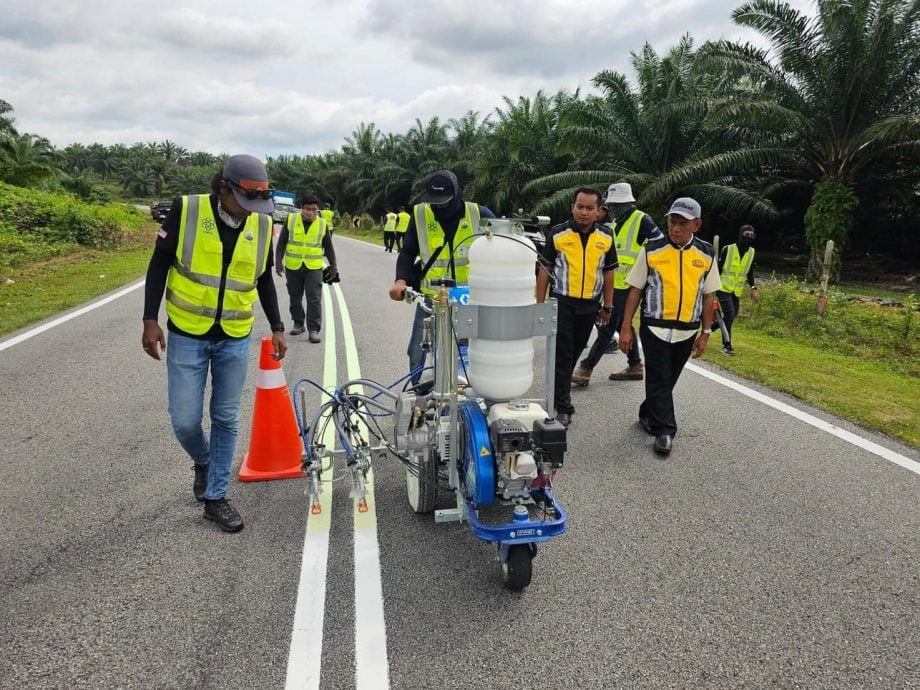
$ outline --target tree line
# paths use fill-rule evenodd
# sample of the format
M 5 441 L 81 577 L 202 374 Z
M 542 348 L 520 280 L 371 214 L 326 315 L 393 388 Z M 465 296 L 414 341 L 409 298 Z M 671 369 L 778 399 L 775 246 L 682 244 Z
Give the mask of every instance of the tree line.
M 756 223 L 766 244 L 819 257 L 828 238 L 841 250 L 848 247 L 920 259 L 920 70 L 920 5 L 914 0 L 817 0 L 810 15 L 773 0 L 752 0 L 732 11 L 733 22 L 759 32 L 766 47 L 727 41 L 709 41 L 698 47 L 689 34 L 661 55 L 649 44 L 631 55 L 632 74 L 605 69 L 593 77 L 594 93 L 567 92 L 507 98 L 489 114 L 470 112 L 456 119 L 417 121 L 403 134 L 383 133 L 372 123 L 360 123 L 339 149 L 322 155 L 280 155 L 266 161 L 275 187 L 298 192 L 312 190 L 343 212 L 380 215 L 386 208 L 412 203 L 430 172 L 449 166 L 465 184 L 465 196 L 506 215 L 518 209 L 564 217 L 574 188 L 626 180 L 634 186 L 639 207 L 661 220 L 669 202 L 678 195 L 694 196 L 703 204 L 707 231 L 732 236 L 740 223 Z M 202 191 L 222 157 L 189 152 L 170 141 L 129 146 L 73 145 L 59 151 L 38 136 L 15 133 L 5 102 L 0 107 L 0 179 L 29 185 L 58 176 L 60 185 L 76 192 L 97 180 L 114 180 L 135 197 Z

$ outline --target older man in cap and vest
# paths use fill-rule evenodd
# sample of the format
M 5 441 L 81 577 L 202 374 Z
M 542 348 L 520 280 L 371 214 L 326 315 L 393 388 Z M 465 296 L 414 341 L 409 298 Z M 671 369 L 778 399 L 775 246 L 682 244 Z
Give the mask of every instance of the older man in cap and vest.
M 755 250 L 753 246 L 755 232 L 753 226 L 745 225 L 739 229 L 739 238 L 737 243 L 724 246 L 720 253 L 720 274 L 723 289 L 717 292 L 721 314 L 728 334 L 728 341 L 723 334 L 722 353 L 733 356 L 735 352 L 731 340 L 731 328 L 739 310 L 740 301 L 745 281 L 750 285 L 752 299 L 755 303 L 760 301 L 759 292 L 755 284 L 754 271 Z
M 160 349 L 166 352 L 169 413 L 176 438 L 194 463 L 193 497 L 204 502 L 204 517 L 230 533 L 243 529 L 242 517 L 225 498 L 237 439 L 241 396 L 249 363 L 250 335 L 254 321 L 253 306 L 257 298 L 270 325 L 275 359 L 283 359 L 286 348 L 271 267 L 273 193 L 264 164 L 250 155 L 235 155 L 211 181 L 211 194 L 184 196 L 176 199 L 158 235 L 146 277 L 142 345 L 148 356 L 160 361 Z M 205 389 L 209 371 L 211 376 L 210 439 L 205 435 L 202 424 Z M 158 313 L 165 289 L 168 341 L 158 323 Z
M 319 212 L 319 197 L 308 193 L 300 198 L 301 212 L 289 214 L 283 229 L 279 235 L 276 250 L 276 273 L 286 276 L 290 313 L 294 324 L 290 335 L 300 335 L 307 329 L 310 343 L 319 343 L 322 317 L 322 282 L 333 282 L 338 275 L 336 258 L 328 225 Z M 306 296 L 306 313 L 304 309 L 304 296 Z M 325 268 L 324 258 L 330 266 Z
M 631 185 L 625 182 L 617 182 L 608 187 L 605 204 L 612 218 L 609 224 L 614 237 L 618 263 L 614 276 L 613 312 L 610 322 L 597 328 L 597 337 L 587 355 L 572 374 L 572 383 L 581 386 L 587 386 L 593 371 L 604 354 L 608 352 L 615 333 L 620 330 L 629 286 L 626 282 L 626 276 L 634 264 L 641 248 L 647 241 L 662 238 L 663 234 L 651 217 L 636 208 Z M 644 371 L 639 351 L 638 344 L 634 343 L 627 355 L 627 366 L 623 371 L 610 374 L 608 378 L 615 381 L 628 380 L 642 380 Z
M 468 286 L 469 265 L 468 254 L 474 235 L 479 234 L 480 218 L 493 218 L 494 214 L 487 208 L 472 202 L 464 202 L 461 183 L 451 170 L 438 170 L 427 179 L 419 204 L 414 207 L 412 217 L 405 232 L 403 245 L 397 257 L 396 278 L 389 291 L 390 298 L 397 301 L 403 299 L 407 287 L 413 286 L 424 294 L 426 300 L 430 301 L 437 293 L 436 280 L 448 278 L 453 280 L 457 286 Z M 416 311 L 407 351 L 413 384 L 418 382 L 425 360 L 425 354 L 421 347 L 423 324 L 426 314 L 419 304 Z
M 628 352 L 634 341 L 632 318 L 641 301 L 640 335 L 646 360 L 645 399 L 638 410 L 639 422 L 644 430 L 655 437 L 654 450 L 662 455 L 670 453 L 677 428 L 673 399 L 673 389 L 690 355 L 698 358 L 704 351 L 711 333 L 714 293 L 722 287 L 712 245 L 695 236 L 702 224 L 700 205 L 693 199 L 685 197 L 674 200 L 668 213 L 668 237 L 650 241 L 641 249 L 627 279 L 629 289 L 619 341 L 621 351 Z

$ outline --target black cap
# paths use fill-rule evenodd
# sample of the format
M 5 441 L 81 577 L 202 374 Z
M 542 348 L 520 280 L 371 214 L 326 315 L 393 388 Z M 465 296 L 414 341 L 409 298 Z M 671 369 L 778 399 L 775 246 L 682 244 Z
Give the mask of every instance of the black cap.
M 434 206 L 444 206 L 451 202 L 458 193 L 459 189 L 459 183 L 455 174 L 448 170 L 441 170 L 432 174 L 427 181 L 421 197 L 421 203 L 428 203 Z

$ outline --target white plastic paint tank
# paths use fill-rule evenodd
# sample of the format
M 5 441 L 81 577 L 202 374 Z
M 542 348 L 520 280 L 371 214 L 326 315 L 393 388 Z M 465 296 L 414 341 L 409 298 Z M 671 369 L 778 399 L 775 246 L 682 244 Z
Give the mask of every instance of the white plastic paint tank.
M 494 236 L 481 236 L 473 242 L 469 252 L 469 304 L 496 307 L 526 306 L 535 303 L 535 263 L 537 256 L 533 243 L 523 235 L 523 226 L 509 219 L 489 219 L 483 222 Z M 471 338 L 469 344 L 469 381 L 478 396 L 494 401 L 506 401 L 521 397 L 530 389 L 533 379 L 534 344 L 532 336 L 517 340 L 492 340 L 481 338 Z

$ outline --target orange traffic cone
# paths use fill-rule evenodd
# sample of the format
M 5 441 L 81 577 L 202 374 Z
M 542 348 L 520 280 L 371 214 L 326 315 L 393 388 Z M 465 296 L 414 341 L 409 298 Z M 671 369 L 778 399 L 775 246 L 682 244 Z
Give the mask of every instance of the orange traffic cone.
M 260 362 L 257 381 L 250 444 L 239 473 L 240 481 L 256 481 L 304 477 L 301 462 L 303 447 L 290 394 L 286 384 L 280 362 L 271 358 L 274 351 L 271 337 L 264 337 L 261 342 Z

